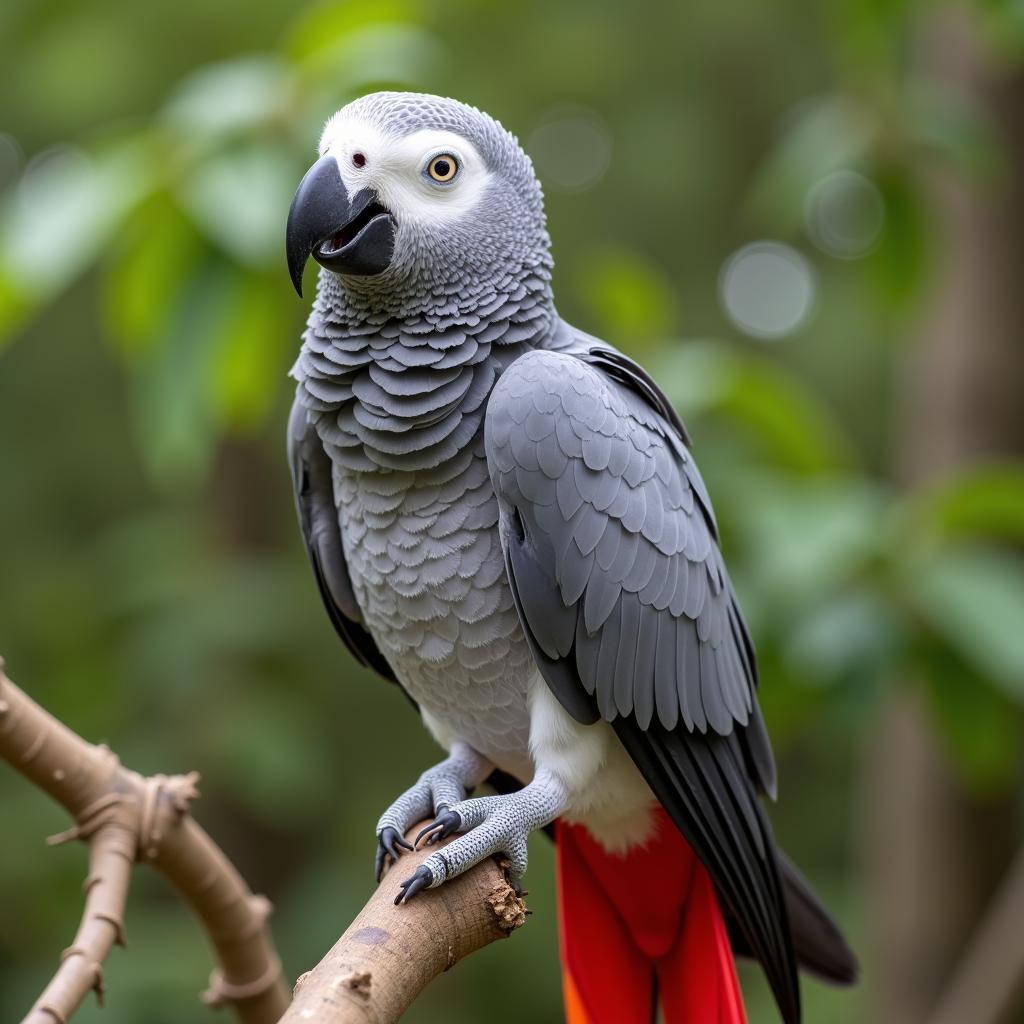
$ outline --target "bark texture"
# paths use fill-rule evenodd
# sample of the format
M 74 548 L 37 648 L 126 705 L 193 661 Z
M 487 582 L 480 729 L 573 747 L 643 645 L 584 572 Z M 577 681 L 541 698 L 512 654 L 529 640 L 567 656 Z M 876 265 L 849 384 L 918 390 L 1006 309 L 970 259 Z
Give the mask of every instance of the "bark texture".
M 528 913 L 523 901 L 508 884 L 498 864 L 491 858 L 437 889 L 424 891 L 403 906 L 393 904 L 401 880 L 407 878 L 436 846 L 403 855 L 397 865 L 393 865 L 358 916 L 324 958 L 297 982 L 293 1004 L 281 1019 L 280 1024 L 393 1024 L 434 977 L 449 969 L 462 958 L 521 927 Z M 419 831 L 420 825 L 409 831 L 410 842 Z M 480 1019 L 486 1019 L 486 1009 L 481 1007 Z

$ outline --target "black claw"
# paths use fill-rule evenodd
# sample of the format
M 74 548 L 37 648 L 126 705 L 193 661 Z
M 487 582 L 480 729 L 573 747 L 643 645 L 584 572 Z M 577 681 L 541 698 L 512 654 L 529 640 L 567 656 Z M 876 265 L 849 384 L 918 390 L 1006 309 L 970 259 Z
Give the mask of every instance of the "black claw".
M 431 845 L 453 834 L 462 828 L 462 818 L 458 813 L 450 809 L 445 805 L 440 805 L 437 809 L 435 820 L 423 828 L 417 836 L 414 842 L 414 846 L 418 847 L 421 840 L 428 835 L 425 845 Z
M 500 852 L 493 856 L 507 883 L 513 890 L 517 897 L 522 898 L 528 895 L 528 891 L 522 888 L 518 880 L 511 873 L 511 862 L 508 858 L 507 854 Z
M 424 827 L 416 836 L 414 842 L 414 847 L 418 847 L 422 839 L 428 834 L 440 829 L 441 825 L 435 821 Z M 427 840 L 426 845 L 430 845 L 433 838 L 431 835 L 431 838 Z
M 397 861 L 400 855 L 399 848 L 412 852 L 413 846 L 394 827 L 384 827 L 378 837 L 378 847 L 375 862 L 375 873 L 378 883 L 382 876 L 385 863 L 385 855 L 390 856 L 393 861 Z
M 420 865 L 412 876 L 401 883 L 399 892 L 396 896 L 394 902 L 396 906 L 405 903 L 420 891 L 432 884 L 433 878 L 431 871 L 424 865 Z

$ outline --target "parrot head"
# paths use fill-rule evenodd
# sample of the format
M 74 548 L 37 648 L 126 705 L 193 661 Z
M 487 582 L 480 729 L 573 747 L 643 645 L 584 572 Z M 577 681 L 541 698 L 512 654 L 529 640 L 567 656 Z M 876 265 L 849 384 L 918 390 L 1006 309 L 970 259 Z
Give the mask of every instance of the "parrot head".
M 367 95 L 343 107 L 326 123 L 319 146 L 319 157 L 301 181 L 289 212 L 286 241 L 289 273 L 300 296 L 304 266 L 311 255 L 330 275 L 321 274 L 321 283 L 332 278 L 345 292 L 376 299 L 375 305 L 400 307 L 412 295 L 450 296 L 481 281 L 493 281 L 551 264 L 541 191 L 531 163 L 514 137 L 491 117 L 459 101 L 423 94 L 386 92 Z

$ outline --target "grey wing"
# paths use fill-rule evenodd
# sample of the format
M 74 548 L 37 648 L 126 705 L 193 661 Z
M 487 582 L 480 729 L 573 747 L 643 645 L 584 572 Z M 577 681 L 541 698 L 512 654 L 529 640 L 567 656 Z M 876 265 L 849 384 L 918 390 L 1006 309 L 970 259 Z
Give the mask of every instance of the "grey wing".
M 753 650 L 719 551 L 710 503 L 679 424 L 663 412 L 668 402 L 642 369 L 599 342 L 575 355 L 536 350 L 519 358 L 504 373 L 492 393 L 486 414 L 485 443 L 491 476 L 499 501 L 502 542 L 517 608 L 541 672 L 568 712 L 583 722 L 608 720 L 656 795 L 706 866 L 753 953 L 762 961 L 787 1023 L 800 1019 L 796 966 L 772 836 L 757 793 L 774 790 L 774 765 L 757 701 Z
M 297 400 L 293 405 L 288 426 L 288 454 L 300 527 L 320 594 L 332 624 L 350 651 L 362 665 L 372 668 L 389 681 L 398 682 L 396 676 L 371 635 L 362 624 L 362 614 L 354 595 L 342 545 L 333 490 L 331 462 L 313 426 L 309 424 L 305 408 Z

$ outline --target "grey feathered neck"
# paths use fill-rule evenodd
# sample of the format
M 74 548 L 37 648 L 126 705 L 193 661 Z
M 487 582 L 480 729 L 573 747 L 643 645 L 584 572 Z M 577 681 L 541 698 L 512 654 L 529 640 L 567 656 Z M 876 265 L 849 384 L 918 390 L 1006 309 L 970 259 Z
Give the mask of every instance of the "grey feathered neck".
M 320 287 L 292 376 L 299 382 L 297 393 L 335 463 L 352 470 L 420 470 L 439 466 L 470 444 L 481 427 L 486 399 L 502 370 L 527 348 L 544 346 L 560 322 L 554 310 L 547 266 L 537 266 L 455 297 L 435 296 L 436 306 L 402 317 L 364 311 L 328 271 L 322 271 Z
M 478 148 L 493 173 L 494 180 L 473 214 L 437 231 L 399 222 L 395 256 L 389 270 L 372 278 L 344 277 L 322 269 L 316 298 L 292 375 L 299 383 L 297 395 L 337 465 L 356 471 L 421 470 L 439 466 L 471 443 L 481 428 L 486 399 L 502 370 L 527 348 L 544 346 L 560 324 L 554 308 L 550 284 L 552 266 L 541 191 L 529 160 L 513 136 L 487 115 L 459 102 L 415 94 L 381 93 L 356 101 L 349 109 L 396 136 L 431 126 L 461 133 Z

